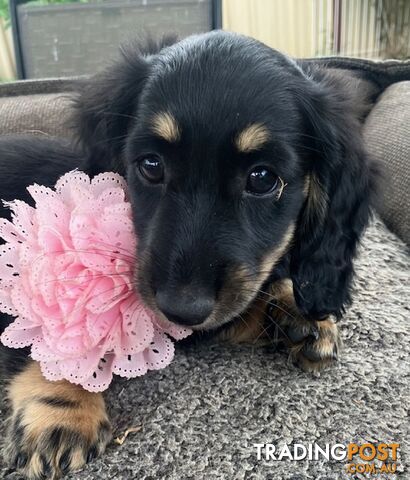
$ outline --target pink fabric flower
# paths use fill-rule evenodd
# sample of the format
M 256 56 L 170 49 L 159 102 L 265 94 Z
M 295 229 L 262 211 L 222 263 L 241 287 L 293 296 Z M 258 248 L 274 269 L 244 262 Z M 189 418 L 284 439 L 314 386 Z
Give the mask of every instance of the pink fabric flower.
M 12 211 L 12 222 L 0 218 L 0 235 L 7 243 L 0 246 L 0 311 L 17 317 L 1 336 L 2 343 L 8 347 L 17 348 L 31 346 L 31 357 L 40 363 L 43 374 L 49 380 L 66 379 L 91 391 L 101 391 L 107 388 L 114 374 L 129 378 L 143 375 L 149 370 L 163 368 L 172 361 L 175 346 L 170 338 L 181 339 L 190 334 L 190 330 L 157 320 L 149 309 L 144 306 L 135 288 L 134 272 L 136 267 L 136 236 L 134 231 L 130 204 L 126 198 L 126 184 L 122 177 L 113 173 L 103 173 L 92 180 L 82 172 L 72 171 L 62 177 L 57 183 L 54 190 L 37 184 L 27 188 L 35 203 L 36 209 L 19 200 L 8 203 Z

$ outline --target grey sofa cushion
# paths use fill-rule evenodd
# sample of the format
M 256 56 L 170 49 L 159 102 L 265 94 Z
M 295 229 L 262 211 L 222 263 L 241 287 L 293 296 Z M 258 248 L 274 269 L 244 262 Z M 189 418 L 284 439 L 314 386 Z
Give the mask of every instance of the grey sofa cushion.
M 6 97 L 0 98 L 0 134 L 11 134 L 19 133 L 39 135 L 68 136 L 72 133 L 67 125 L 69 121 L 70 108 L 69 107 L 69 94 L 54 93 L 45 95 L 41 94 L 22 96 Z
M 83 77 L 59 78 L 53 78 L 41 80 L 29 80 L 17 81 L 9 83 L 0 83 L 0 97 L 23 96 L 42 94 L 48 94 L 68 92 L 73 91 L 78 80 L 86 77 L 82 76 Z
M 352 72 L 366 72 L 370 79 L 384 89 L 391 84 L 403 81 L 410 80 L 410 60 L 403 61 L 401 60 L 385 60 L 377 61 L 358 58 L 338 57 L 323 57 L 321 58 L 314 58 L 302 59 L 298 62 L 303 65 L 317 65 L 328 68 L 346 70 Z
M 70 93 L 75 87 L 77 79 L 52 79 L 40 81 L 23 81 L 12 83 L 0 84 L 0 134 L 30 133 L 37 135 L 70 136 L 71 132 L 68 126 L 70 113 Z
M 379 213 L 389 227 L 410 245 L 410 81 L 395 84 L 389 87 L 383 94 L 369 115 L 365 124 L 364 132 L 368 152 L 382 165 L 385 178 L 381 181 L 383 195 L 378 205 Z

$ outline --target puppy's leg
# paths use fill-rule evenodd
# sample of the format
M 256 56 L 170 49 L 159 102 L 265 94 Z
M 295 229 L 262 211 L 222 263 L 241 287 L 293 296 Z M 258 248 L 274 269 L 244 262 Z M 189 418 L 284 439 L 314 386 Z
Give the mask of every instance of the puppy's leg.
M 50 478 L 58 478 L 68 472 L 81 468 L 84 464 L 102 453 L 111 437 L 111 428 L 108 419 L 103 398 L 101 394 L 87 392 L 80 387 L 65 381 L 49 382 L 42 375 L 38 364 L 31 361 L 11 379 L 8 389 L 8 396 L 13 410 L 8 422 L 8 431 L 5 443 L 5 455 L 12 467 L 31 480 Z
M 292 283 L 290 279 L 286 279 L 275 283 L 270 286 L 270 293 L 272 297 L 271 303 L 267 313 L 273 323 L 273 327 L 278 333 L 278 335 L 289 349 L 292 358 L 306 371 L 317 371 L 327 366 L 337 359 L 338 353 L 341 347 L 341 340 L 337 324 L 333 322 L 330 318 L 318 321 L 304 319 L 300 314 L 294 300 Z
M 262 346 L 274 343 L 284 343 L 288 348 L 292 359 L 307 371 L 317 371 L 327 366 L 337 359 L 337 355 L 341 345 L 341 341 L 337 325 L 330 319 L 314 321 L 304 319 L 299 313 L 294 300 L 292 283 L 289 278 L 272 284 L 266 294 L 255 301 L 249 311 L 226 329 L 219 333 L 219 338 L 233 343 L 248 343 Z

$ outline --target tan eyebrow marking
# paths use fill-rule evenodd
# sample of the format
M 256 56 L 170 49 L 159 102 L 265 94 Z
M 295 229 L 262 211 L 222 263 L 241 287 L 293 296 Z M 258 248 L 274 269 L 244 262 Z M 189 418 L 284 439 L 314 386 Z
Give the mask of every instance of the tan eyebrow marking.
M 180 129 L 174 117 L 170 113 L 166 112 L 162 112 L 155 115 L 152 121 L 152 128 L 153 132 L 169 142 L 177 142 L 180 138 Z
M 269 133 L 266 127 L 259 123 L 255 123 L 250 125 L 240 132 L 236 138 L 235 141 L 236 146 L 240 152 L 247 153 L 256 150 L 264 145 L 268 141 L 269 137 Z

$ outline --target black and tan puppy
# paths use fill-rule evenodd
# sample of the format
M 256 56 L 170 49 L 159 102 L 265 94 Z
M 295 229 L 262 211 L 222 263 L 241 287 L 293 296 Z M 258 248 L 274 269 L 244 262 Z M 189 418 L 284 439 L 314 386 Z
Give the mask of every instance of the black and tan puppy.
M 126 176 L 129 184 L 135 224 L 140 237 L 138 281 L 143 300 L 160 315 L 199 331 L 212 331 L 222 339 L 243 342 L 267 342 L 278 333 L 296 361 L 307 370 L 321 367 L 336 359 L 339 346 L 338 329 L 333 320 L 340 317 L 349 303 L 353 269 L 352 263 L 360 237 L 368 221 L 375 171 L 364 151 L 360 132 L 367 105 L 378 94 L 378 86 L 354 72 L 347 76 L 302 62 L 298 63 L 252 39 L 228 33 L 216 32 L 140 51 L 132 47 L 125 52 L 118 64 L 82 84 L 75 101 L 75 127 L 80 140 L 78 148 L 57 141 L 9 137 L 0 141 L 0 195 L 3 199 L 24 198 L 24 186 L 33 182 L 52 185 L 60 174 L 77 166 L 93 174 L 112 169 Z M 88 393 L 66 382 L 49 383 L 42 377 L 37 366 L 22 352 L 3 350 L 1 362 L 10 379 L 8 392 L 12 410 L 5 455 L 14 467 L 31 480 L 66 473 L 102 453 L 111 435 L 102 395 Z M 11 320 L 3 317 L 3 327 Z

